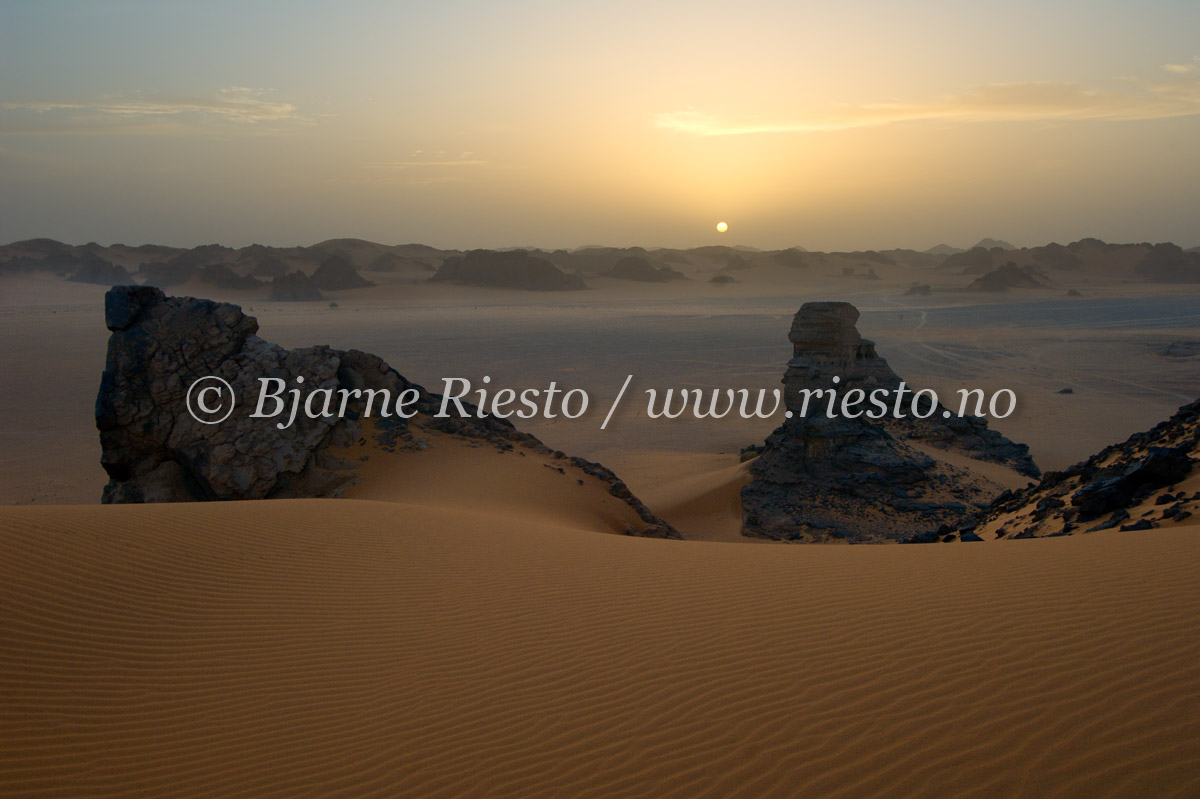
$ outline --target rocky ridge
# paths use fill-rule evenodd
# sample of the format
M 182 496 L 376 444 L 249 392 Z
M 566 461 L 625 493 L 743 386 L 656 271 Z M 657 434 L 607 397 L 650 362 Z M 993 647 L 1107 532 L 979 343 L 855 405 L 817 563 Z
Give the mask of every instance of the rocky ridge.
M 1200 460 L 1200 398 L 1181 407 L 1171 418 L 1062 471 L 1046 473 L 1037 484 L 1017 492 L 1005 492 L 973 523 L 977 531 L 986 537 L 1005 538 L 1052 537 L 1110 529 L 1130 530 L 1147 529 L 1175 523 L 1200 513 L 1200 484 L 1187 489 L 1179 485 L 1199 475 L 1196 465 Z

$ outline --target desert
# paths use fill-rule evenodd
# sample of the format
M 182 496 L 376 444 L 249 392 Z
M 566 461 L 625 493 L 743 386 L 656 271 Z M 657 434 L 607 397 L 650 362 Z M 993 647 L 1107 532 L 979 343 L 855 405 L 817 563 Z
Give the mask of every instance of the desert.
M 1102 531 L 1047 538 L 1059 510 L 1047 507 L 1037 479 L 1171 416 L 1195 389 L 1196 364 L 1180 343 L 1195 339 L 1197 289 L 1088 279 L 1089 297 L 1065 301 L 1056 287 L 1001 300 L 960 291 L 965 279 L 928 267 L 898 268 L 868 288 L 837 272 L 799 279 L 768 264 L 746 270 L 735 294 L 693 282 L 606 284 L 575 297 L 398 280 L 363 270 L 375 286 L 335 290 L 336 302 L 273 302 L 256 289 L 201 287 L 231 330 L 249 330 L 222 302 L 253 312 L 262 335 L 296 348 L 320 344 L 372 350 L 399 368 L 424 408 L 399 432 L 371 426 L 332 442 L 328 454 L 357 469 L 323 500 L 319 480 L 253 494 L 291 498 L 98 505 L 104 480 L 95 402 L 109 335 L 130 319 L 105 312 L 107 288 L 71 283 L 40 269 L 3 276 L 4 373 L 24 390 L 5 392 L 3 558 L 6 717 L 0 781 L 7 795 L 676 795 L 1190 795 L 1196 787 L 1197 652 L 1185 632 L 1198 610 L 1194 507 L 1200 503 L 1194 470 L 1112 512 L 1133 515 Z M 554 377 L 608 399 L 630 372 L 638 390 L 682 386 L 773 390 L 788 368 L 810 381 L 835 370 L 856 386 L 898 380 L 951 397 L 962 384 L 1012 388 L 1020 398 L 1016 413 L 987 421 L 987 435 L 887 421 L 914 469 L 936 469 L 986 503 L 1007 491 L 986 522 L 870 522 L 880 499 L 856 489 L 859 509 L 836 517 L 865 540 L 926 540 L 933 545 L 828 546 L 745 534 L 743 508 L 774 419 L 650 419 L 633 404 L 602 431 L 598 420 L 531 415 L 516 435 L 471 404 L 478 431 L 438 429 L 436 394 L 449 370 L 493 386 L 529 387 Z M 1122 450 L 1125 464 L 1160 446 L 1197 448 L 1195 419 Z M 806 479 L 796 521 L 772 529 L 804 529 L 836 486 Z M 597 460 L 634 498 L 631 506 L 585 465 Z M 843 351 L 864 352 L 859 330 L 874 337 L 868 357 L 840 363 Z M 933 295 L 905 296 L 917 268 Z M 1126 532 L 1143 508 L 1158 508 L 1150 523 Z M 190 316 L 158 318 L 177 337 Z M 221 339 L 205 332 L 194 339 L 201 354 Z M 849 467 L 818 466 L 819 480 Z
M 1200 48 L 1200 3 L 1154 0 L 1095 3 L 857 2 L 283 3 L 261 0 L 0 2 L 0 799 L 435 799 L 1050 799 L 1200 798 Z

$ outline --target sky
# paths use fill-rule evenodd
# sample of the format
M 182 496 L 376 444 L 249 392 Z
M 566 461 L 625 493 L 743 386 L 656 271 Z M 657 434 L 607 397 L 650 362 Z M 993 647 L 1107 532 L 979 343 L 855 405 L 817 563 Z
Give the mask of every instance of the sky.
M 831 250 L 968 246 L 987 235 L 1023 246 L 1095 236 L 1110 241 L 1200 243 L 1200 4 L 1192 0 L 1140 0 L 838 2 L 466 2 L 229 2 L 0 0 L 0 242 L 43 236 L 73 243 L 297 245 L 339 236 L 444 247 L 696 246 L 716 243 Z

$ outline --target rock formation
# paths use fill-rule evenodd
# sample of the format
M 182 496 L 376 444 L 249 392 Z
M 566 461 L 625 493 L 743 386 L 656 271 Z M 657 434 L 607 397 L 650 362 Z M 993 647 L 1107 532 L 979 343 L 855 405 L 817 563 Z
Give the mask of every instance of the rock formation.
M 939 403 L 927 419 L 895 418 L 892 412 L 901 380 L 856 328 L 858 310 L 846 302 L 807 302 L 795 315 L 789 336 L 794 351 L 783 380 L 786 406 L 792 415 L 770 437 L 751 466 L 752 482 L 742 489 L 743 534 L 790 540 L 818 541 L 831 540 L 865 541 L 900 540 L 943 525 L 954 526 L 974 513 L 1000 491 L 997 486 L 920 452 L 916 445 L 955 450 L 976 459 L 1002 464 L 1029 476 L 1039 474 L 1025 446 L 1011 442 L 974 417 L 944 417 Z M 890 411 L 883 419 L 850 418 L 839 412 L 829 417 L 824 396 L 806 404 L 804 391 L 833 390 L 842 398 L 852 389 L 877 393 Z
M 1063 471 L 1046 473 L 1038 484 L 1014 493 L 1006 492 L 995 500 L 977 521 L 977 528 L 989 535 L 1001 538 L 1049 537 L 1117 528 L 1124 530 L 1146 529 L 1182 520 L 1200 512 L 1200 491 L 1179 491 L 1179 484 L 1194 472 L 1200 459 L 1200 399 L 1181 407 L 1174 416 L 1150 430 L 1135 434 L 1120 444 L 1113 445 Z
M 970 291 L 1003 292 L 1013 288 L 1049 288 L 1057 285 L 1037 266 L 1019 266 L 1010 261 L 974 280 L 966 289 Z
M 340 496 L 357 478 L 357 464 L 336 456 L 331 450 L 353 444 L 365 433 L 361 421 L 363 399 L 351 399 L 347 414 L 311 418 L 300 412 L 292 425 L 281 430 L 273 420 L 249 417 L 257 401 L 261 377 L 278 377 L 294 388 L 302 376 L 307 388 L 387 390 L 393 398 L 411 388 L 417 394 L 413 419 L 372 415 L 374 430 L 390 448 L 413 447 L 413 430 L 434 430 L 488 443 L 505 450 L 518 448 L 569 464 L 607 485 L 610 494 L 627 503 L 645 524 L 630 534 L 660 537 L 679 537 L 672 527 L 653 515 L 612 472 L 597 464 L 552 451 L 505 420 L 474 416 L 475 407 L 463 402 L 471 417 L 435 417 L 442 398 L 414 385 L 376 356 L 355 350 L 341 351 L 323 345 L 288 351 L 257 337 L 258 322 L 234 305 L 193 298 L 166 297 L 158 288 L 128 286 L 112 288 L 106 295 L 105 319 L 110 335 L 106 365 L 96 403 L 96 421 L 102 443 L 102 464 L 110 478 L 102 497 L 108 503 Z M 238 399 L 227 419 L 219 424 L 201 424 L 187 410 L 186 393 L 194 381 L 212 374 L 227 381 Z
M 1200 283 L 1200 254 L 1183 250 L 1177 245 L 1168 243 L 1154 245 L 1139 263 L 1135 267 L 1135 272 L 1151 282 L 1166 283 Z
M 549 261 L 522 250 L 500 252 L 485 250 L 472 250 L 460 256 L 448 258 L 429 280 L 475 285 L 532 290 L 575 290 L 588 288 L 578 275 L 566 274 Z
M 319 301 L 325 298 L 307 275 L 300 271 L 296 271 L 273 278 L 269 299 L 277 301 Z
M 315 270 L 311 277 L 312 284 L 321 290 L 342 290 L 369 287 L 376 284 L 361 277 L 354 265 L 340 256 L 335 255 L 328 258 Z

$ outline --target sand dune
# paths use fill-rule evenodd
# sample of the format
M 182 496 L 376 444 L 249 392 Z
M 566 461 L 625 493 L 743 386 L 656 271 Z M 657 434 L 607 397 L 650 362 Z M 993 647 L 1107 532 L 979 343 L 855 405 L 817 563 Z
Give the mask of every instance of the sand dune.
M 628 530 L 641 530 L 647 526 L 628 503 L 611 495 L 607 484 L 567 461 L 521 447 L 502 449 L 485 441 L 446 434 L 412 424 L 413 435 L 430 443 L 428 448 L 415 452 L 387 452 L 379 446 L 370 431 L 352 448 L 333 451 L 352 460 L 366 455 L 359 468 L 360 480 L 345 493 L 349 498 L 431 506 L 486 508 L 489 515 L 515 520 L 531 518 L 540 522 L 623 534 Z
M 744 543 L 760 543 L 766 540 L 746 537 L 741 534 L 742 519 L 740 490 L 750 479 L 747 463 L 740 463 L 737 455 L 661 453 L 639 453 L 637 457 L 621 463 L 620 473 L 634 493 L 690 540 L 733 541 Z
M 1057 539 L 933 547 L 771 547 L 635 539 L 448 508 L 434 497 L 427 504 L 316 500 L 147 506 L 4 508 L 0 525 L 0 796 L 608 796 L 1196 796 L 1200 788 L 1200 641 L 1195 634 L 1200 537 L 1197 527 Z

